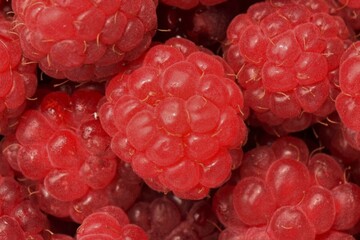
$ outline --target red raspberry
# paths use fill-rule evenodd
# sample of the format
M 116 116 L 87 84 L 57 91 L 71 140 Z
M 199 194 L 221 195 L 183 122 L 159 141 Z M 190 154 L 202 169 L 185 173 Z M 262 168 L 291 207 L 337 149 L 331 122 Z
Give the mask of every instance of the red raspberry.
M 211 6 L 225 2 L 226 0 L 160 0 L 161 2 L 171 6 L 177 7 L 181 9 L 190 9 L 195 7 L 199 5 Z
M 359 162 L 360 146 L 360 139 L 359 132 L 355 132 L 344 126 L 336 112 L 335 112 L 329 116 L 326 121 L 315 125 L 314 128 L 322 144 L 330 151 L 332 155 L 339 158 L 344 164 L 349 165 L 355 164 Z
M 16 126 L 17 117 L 21 114 L 25 107 L 26 103 L 26 99 L 32 97 L 37 87 L 36 69 L 36 65 L 25 59 L 22 55 L 19 38 L 14 33 L 12 23 L 0 15 L 0 74 L 0 135 L 8 134 L 15 124 Z
M 18 0 L 13 0 L 12 4 L 16 17 L 16 24 L 25 56 L 39 63 L 42 70 L 52 77 L 61 79 L 66 78 L 76 81 L 87 81 L 94 80 L 99 81 L 104 78 L 116 75 L 120 66 L 126 62 L 136 59 L 149 46 L 157 25 L 156 10 L 156 5 L 153 0 L 113 0 L 92 1 L 86 0 L 74 1 Z
M 230 151 L 242 151 L 239 148 L 246 138 L 246 127 L 242 118 L 243 100 L 241 90 L 231 78 L 228 66 L 218 57 L 201 51 L 190 41 L 180 38 L 172 38 L 165 43 L 154 46 L 145 55 L 141 66 L 136 69 L 118 75 L 109 82 L 106 91 L 107 102 L 101 106 L 99 114 L 102 125 L 107 132 L 112 138 L 111 149 L 124 161 L 130 162 L 135 172 L 147 182 L 151 187 L 160 191 L 173 191 L 180 197 L 198 199 L 206 196 L 210 188 L 218 187 L 226 181 L 230 175 L 233 163 Z
M 16 130 L 16 141 L 9 140 L 4 142 L 8 145 L 4 153 L 6 158 L 14 169 L 20 171 L 26 178 L 36 181 L 38 197 L 42 210 L 58 217 L 66 217 L 70 215 L 74 221 L 80 222 L 89 214 L 97 208 L 110 204 L 129 208 L 135 200 L 140 192 L 141 184 L 140 180 L 125 163 L 120 163 L 110 149 L 110 138 L 102 128 L 96 113 L 99 101 L 103 96 L 101 91 L 91 86 L 76 89 L 71 93 L 57 91 L 47 94 L 36 109 L 30 109 L 23 114 Z
M 360 89 L 360 85 L 358 82 L 360 78 L 359 65 L 360 67 L 360 55 L 358 49 L 360 45 L 360 40 L 352 44 L 344 53 L 342 56 L 339 69 L 339 85 L 341 90 L 340 94 L 336 97 L 336 109 L 339 115 L 341 120 L 347 129 L 348 127 L 354 137 L 359 134 L 360 130 L 360 100 L 359 95 Z
M 234 18 L 227 30 L 227 42 L 225 46 L 225 59 L 237 73 L 238 82 L 244 90 L 245 104 L 251 108 L 254 117 L 262 126 L 266 126 L 279 134 L 303 130 L 313 123 L 334 111 L 334 105 L 333 101 L 336 90 L 335 84 L 340 57 L 349 42 L 350 34 L 344 22 L 340 17 L 332 16 L 327 12 L 329 8 L 326 2 L 319 0 L 308 1 L 302 0 L 285 1 L 281 0 L 271 0 L 252 5 L 245 14 L 241 14 Z
M 93 213 L 86 218 L 78 229 L 76 235 L 76 240 L 86 240 L 97 239 L 108 240 L 123 239 L 144 240 L 148 240 L 148 237 L 143 229 L 136 225 L 129 223 L 128 217 L 124 211 L 120 208 L 112 206 L 106 206 Z
M 217 227 L 218 221 L 215 215 L 211 210 L 211 207 L 209 199 L 204 199 L 200 201 L 192 201 L 180 199 L 171 194 L 166 195 L 160 194 L 146 188 L 145 187 L 142 195 L 133 206 L 128 210 L 129 221 L 143 228 L 148 234 L 150 240 L 155 240 L 162 239 L 166 240 L 179 239 L 195 239 L 200 240 L 213 239 L 217 239 L 219 232 Z
M 20 239 L 18 240 L 32 239 L 48 227 L 49 223 L 45 215 L 40 211 L 39 204 L 31 198 L 26 187 L 20 184 L 12 177 L 0 176 L 0 225 L 1 230 L 0 239 Z M 4 238 L 5 235 L 8 238 Z
M 228 187 L 227 191 L 220 190 L 216 193 L 213 207 L 223 223 L 228 229 L 219 239 L 224 239 L 235 232 L 247 239 L 276 239 L 280 240 L 291 239 L 315 239 L 319 236 L 330 235 L 337 231 L 351 231 L 356 234 L 360 230 L 356 225 L 360 219 L 360 186 L 346 181 L 344 177 L 344 170 L 334 157 L 323 153 L 317 153 L 310 155 L 305 143 L 300 139 L 292 137 L 281 137 L 271 144 L 257 147 L 244 154 L 243 163 L 239 170 L 240 178 L 234 187 Z M 226 212 L 221 209 L 224 204 L 231 205 L 227 208 L 233 211 Z M 254 236 L 262 236 L 262 238 L 254 238 Z M 225 219 L 234 219 L 229 222 Z M 239 225 L 238 221 L 244 223 Z M 348 237 L 351 235 L 343 234 Z

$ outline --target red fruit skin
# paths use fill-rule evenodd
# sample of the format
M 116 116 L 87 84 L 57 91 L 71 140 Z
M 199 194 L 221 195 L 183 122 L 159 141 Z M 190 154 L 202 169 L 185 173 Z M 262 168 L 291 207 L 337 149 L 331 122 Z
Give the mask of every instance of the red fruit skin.
M 76 239 L 93 239 L 97 238 L 102 239 L 132 239 L 147 240 L 149 239 L 147 235 L 144 230 L 140 227 L 129 223 L 129 220 L 125 212 L 120 208 L 112 206 L 107 206 L 100 209 L 96 212 L 91 214 L 85 218 L 83 222 L 79 227 L 76 234 Z M 113 210 L 113 212 L 109 211 Z
M 356 67 L 360 62 L 359 54 L 356 50 L 360 43 L 356 40 L 344 53 L 342 56 L 339 71 L 339 80 L 340 94 L 336 97 L 335 104 L 336 109 L 342 125 L 341 127 L 343 136 L 350 146 L 358 150 L 360 145 L 359 146 L 359 142 L 360 122 L 358 121 L 359 109 L 359 99 L 358 95 L 359 85 L 357 82 L 359 78 L 358 68 Z
M 12 7 L 15 13 L 17 25 L 16 30 L 20 37 L 20 42 L 25 56 L 38 63 L 41 70 L 51 77 L 58 79 L 69 79 L 76 82 L 101 81 L 117 74 L 122 65 L 139 57 L 149 47 L 157 26 L 156 6 L 158 1 L 148 0 L 137 0 L 127 1 L 117 0 L 113 2 L 102 2 L 98 4 L 90 1 L 84 1 L 75 5 L 74 1 L 64 2 L 57 1 L 51 2 L 37 0 L 35 5 L 30 1 L 17 1 L 12 1 Z
M 40 235 L 45 229 L 49 228 L 49 222 L 46 215 L 40 210 L 39 204 L 35 199 L 31 191 L 33 191 L 31 184 L 33 184 L 32 182 L 24 178 L 20 184 L 13 176 L 0 176 L 0 222 L 1 228 L 0 239 L 26 239 L 26 237 Z
M 343 20 L 339 17 L 330 15 L 329 7 L 325 1 L 320 0 L 313 4 L 303 1 L 268 1 L 256 3 L 250 6 L 246 13 L 239 14 L 232 21 L 227 29 L 227 39 L 224 45 L 224 58 L 237 74 L 237 81 L 244 91 L 245 103 L 251 110 L 250 124 L 254 126 L 258 123 L 268 131 L 275 135 L 286 135 L 287 133 L 301 131 L 318 121 L 324 118 L 335 110 L 333 99 L 338 87 L 333 75 L 337 76 L 341 55 L 350 44 L 351 34 Z
M 339 239 L 346 240 L 355 240 L 355 239 L 352 235 L 345 233 L 337 231 L 328 231 L 330 232 L 317 236 L 317 239 L 320 240 L 335 240 Z
M 86 194 L 90 187 L 95 189 L 102 188 L 110 182 L 114 176 L 117 164 L 112 153 L 105 150 L 111 141 L 101 128 L 98 120 L 94 118 L 93 114 L 96 110 L 98 101 L 102 96 L 98 90 L 84 89 L 75 90 L 71 95 L 64 92 L 53 92 L 45 96 L 39 107 L 35 109 L 25 112 L 15 134 L 20 146 L 17 161 L 20 169 L 24 176 L 43 183 L 48 192 L 55 198 L 62 201 L 71 201 L 79 198 Z M 102 176 L 101 171 L 107 172 Z M 92 170 L 87 170 L 90 165 Z M 86 172 L 86 176 L 82 173 Z
M 309 154 L 309 149 L 302 139 L 290 136 L 286 136 L 267 140 L 262 144 L 244 153 L 244 158 L 237 175 L 233 175 L 229 183 L 219 188 L 215 194 L 212 207 L 225 228 L 220 235 L 220 239 L 332 239 L 340 238 L 353 239 L 359 231 L 359 221 L 360 215 L 358 202 L 360 187 L 354 183 L 350 183 L 344 178 L 348 169 L 336 157 L 323 153 L 315 153 Z
M 297 239 L 315 239 L 315 230 L 312 224 L 308 220 L 305 214 L 299 209 L 295 207 L 284 206 L 278 209 L 274 214 L 269 224 L 269 228 L 267 230 L 268 234 L 273 238 L 281 240 L 286 239 L 292 238 Z
M 45 94 L 40 102 L 24 113 L 15 134 L 5 138 L 4 143 L 4 152 L 5 158 L 13 167 L 27 178 L 33 180 L 33 186 L 38 194 L 34 194 L 40 205 L 41 210 L 50 215 L 60 218 L 68 218 L 77 223 L 81 223 L 85 217 L 93 212 L 98 208 L 108 205 L 112 205 L 126 209 L 132 205 L 141 191 L 142 181 L 133 172 L 128 164 L 120 161 L 110 149 L 111 139 L 102 128 L 97 115 L 98 106 L 103 95 L 103 89 L 92 83 L 75 89 L 68 86 L 68 91 L 57 91 Z
M 349 229 L 353 227 L 357 224 L 360 219 L 360 209 L 359 205 L 360 199 L 360 189 L 358 185 L 351 183 L 346 183 L 336 187 L 332 189 L 332 193 L 335 201 L 336 211 L 336 215 L 335 222 L 333 228 L 337 230 L 342 230 Z
M 170 193 L 165 196 L 161 193 L 157 193 L 145 187 L 144 191 L 136 203 L 128 210 L 129 221 L 143 228 L 148 234 L 150 240 L 163 239 L 169 240 L 178 238 L 181 239 L 185 239 L 191 237 L 191 239 L 217 239 L 219 231 L 216 227 L 218 221 L 211 209 L 209 198 L 198 201 L 190 201 L 179 198 Z
M 0 239 L 3 240 L 25 240 L 25 237 L 24 232 L 19 225 L 16 220 L 8 216 L 5 215 L 0 217 L 0 225 L 2 230 L 0 234 Z
M 253 226 L 266 224 L 269 220 L 276 208 L 276 204 L 275 200 L 271 194 L 270 190 L 266 187 L 265 182 L 261 179 L 254 177 L 248 177 L 250 178 L 245 178 L 238 184 L 236 186 L 233 192 L 233 203 L 236 212 L 241 221 L 248 225 L 253 225 Z
M 0 53 L 1 57 L 0 64 L 0 77 L 1 81 L 0 100 L 0 135 L 8 135 L 13 132 L 17 123 L 19 117 L 24 110 L 27 104 L 27 99 L 30 99 L 35 93 L 37 86 L 36 65 L 23 56 L 19 38 L 17 35 L 13 34 L 11 19 L 5 19 L 4 16 L 0 15 L 0 40 L 1 38 Z
M 100 108 L 99 114 L 102 125 L 107 132 L 112 138 L 111 149 L 122 159 L 131 164 L 135 172 L 157 191 L 172 191 L 183 198 L 192 199 L 200 199 L 206 196 L 210 188 L 215 188 L 221 185 L 230 177 L 232 166 L 238 163 L 240 159 L 232 160 L 241 156 L 229 153 L 234 149 L 238 149 L 246 142 L 247 128 L 243 121 L 241 110 L 244 104 L 241 90 L 229 76 L 231 71 L 225 62 L 218 57 L 199 49 L 194 43 L 182 38 L 171 38 L 163 44 L 158 44 L 148 50 L 140 64 L 118 75 L 110 81 L 106 90 L 106 101 Z

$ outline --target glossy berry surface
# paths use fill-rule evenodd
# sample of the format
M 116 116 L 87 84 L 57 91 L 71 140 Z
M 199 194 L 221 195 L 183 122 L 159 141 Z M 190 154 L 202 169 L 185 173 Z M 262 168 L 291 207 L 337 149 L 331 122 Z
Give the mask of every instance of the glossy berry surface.
M 24 58 L 20 45 L 20 41 L 17 35 L 13 33 L 12 21 L 8 20 L 2 15 L 0 15 L 0 57 L 1 55 L 0 64 L 0 87 L 1 85 L 0 94 L 0 135 L 9 134 L 13 130 L 19 116 L 25 109 L 27 98 L 31 98 L 34 94 L 37 88 L 36 65 Z
M 33 61 L 38 62 L 41 69 L 47 74 L 55 78 L 62 79 L 67 78 L 77 82 L 92 81 L 98 81 L 116 74 L 119 67 L 124 63 L 135 59 L 149 46 L 157 25 L 156 4 L 153 0 L 137 0 L 125 1 L 121 0 L 111 1 L 95 1 L 83 0 L 79 2 L 73 1 L 53 1 L 35 0 L 24 1 L 14 0 L 12 6 L 15 13 L 16 30 L 19 34 L 21 46 L 25 56 Z
M 315 121 L 324 117 L 334 111 L 334 105 L 333 101 L 336 87 L 333 78 L 337 76 L 340 58 L 350 40 L 350 33 L 341 17 L 329 15 L 329 7 L 325 1 L 318 0 L 313 4 L 307 4 L 308 1 L 293 1 L 268 1 L 256 3 L 247 9 L 246 13 L 240 14 L 233 19 L 227 30 L 227 41 L 224 46 L 225 50 L 224 58 L 232 67 L 236 73 L 239 84 L 244 90 L 245 103 L 252 109 L 253 117 L 259 124 L 279 135 L 304 130 Z
M 118 157 L 130 163 L 136 173 L 155 189 L 166 192 L 170 190 L 185 198 L 198 199 L 205 197 L 210 188 L 218 187 L 225 182 L 230 175 L 233 161 L 229 150 L 237 148 L 245 141 L 246 129 L 242 115 L 243 101 L 242 92 L 231 78 L 228 67 L 222 60 L 215 56 L 200 50 L 190 41 L 179 38 L 172 38 L 165 43 L 152 47 L 143 58 L 142 65 L 132 71 L 123 73 L 112 79 L 106 89 L 107 102 L 101 106 L 99 114 L 102 125 L 107 132 L 112 138 L 111 147 Z
M 122 239 L 141 240 L 148 240 L 148 237 L 144 230 L 138 226 L 129 223 L 129 220 L 125 212 L 120 208 L 112 206 L 106 206 L 105 208 L 100 208 L 97 212 L 93 213 L 85 218 L 83 222 L 78 229 L 76 235 L 77 240 L 101 239 L 108 240 Z
M 0 240 L 355 240 L 360 238 L 360 85 L 359 0 L 57 0 L 0 0 Z
M 35 181 L 36 196 L 42 210 L 47 213 L 57 217 L 70 217 L 76 222 L 81 222 L 88 215 L 98 208 L 107 205 L 114 205 L 128 209 L 140 193 L 142 181 L 132 172 L 131 168 L 119 160 L 110 150 L 110 138 L 102 128 L 96 114 L 98 102 L 103 96 L 101 90 L 94 87 L 89 86 L 74 90 L 70 93 L 62 91 L 52 92 L 46 95 L 36 109 L 30 109 L 24 113 L 15 133 L 16 139 L 9 137 L 4 140 L 4 157 L 15 170 L 20 172 L 27 178 Z
M 155 194 L 152 190 L 145 188 L 141 196 L 136 202 L 128 211 L 130 222 L 140 226 L 147 232 L 150 240 L 163 239 L 169 240 L 174 239 L 196 239 L 200 240 L 211 239 L 217 239 L 219 232 L 217 226 L 219 223 L 214 213 L 211 209 L 211 205 L 209 199 L 205 199 L 198 201 L 193 201 L 181 199 L 171 194 L 165 196 L 159 193 Z
M 356 226 L 360 219 L 360 209 L 358 204 L 360 200 L 360 187 L 344 179 L 344 169 L 332 156 L 322 153 L 317 153 L 310 155 L 304 142 L 300 139 L 292 137 L 283 137 L 276 140 L 270 145 L 259 146 L 244 154 L 243 164 L 239 169 L 239 178 L 235 185 L 228 186 L 226 190 L 220 190 L 216 194 L 216 199 L 213 203 L 213 208 L 226 228 L 219 239 L 226 239 L 231 232 L 236 232 L 248 239 L 247 235 L 260 234 L 266 239 L 318 239 L 319 235 L 329 234 L 333 231 L 360 231 Z

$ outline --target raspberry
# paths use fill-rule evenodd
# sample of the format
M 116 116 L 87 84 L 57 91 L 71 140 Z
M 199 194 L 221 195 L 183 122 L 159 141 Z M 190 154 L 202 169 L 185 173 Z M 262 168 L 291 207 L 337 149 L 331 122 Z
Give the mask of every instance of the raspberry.
M 211 210 L 210 200 L 206 199 L 199 201 L 192 201 L 180 199 L 171 194 L 164 196 L 161 194 L 154 194 L 148 189 L 144 189 L 143 193 L 137 201 L 128 211 L 128 215 L 131 222 L 143 228 L 148 234 L 150 240 L 160 239 L 164 239 L 168 240 L 173 239 L 217 239 L 218 234 L 219 232 L 216 226 L 218 222 L 214 214 Z
M 170 6 L 179 7 L 177 8 L 184 9 L 190 9 L 195 7 L 199 5 L 200 4 L 207 6 L 211 6 L 222 3 L 228 1 L 226 0 L 179 0 L 162 0 L 160 1 Z
M 107 240 L 118 239 L 127 239 L 145 240 L 149 239 L 143 229 L 136 225 L 130 224 L 127 216 L 125 212 L 120 208 L 112 206 L 108 206 L 98 210 L 98 211 L 86 217 L 82 224 L 77 230 L 76 239 L 80 240 L 101 239 Z
M 206 196 L 210 188 L 218 187 L 226 181 L 230 175 L 233 161 L 229 149 L 240 151 L 239 146 L 244 143 L 246 136 L 246 130 L 241 113 L 243 102 L 242 93 L 233 80 L 229 76 L 227 65 L 216 56 L 200 51 L 192 42 L 179 38 L 173 38 L 162 44 L 154 46 L 147 52 L 141 65 L 135 70 L 131 70 L 118 75 L 109 82 L 106 91 L 107 102 L 102 105 L 99 112 L 100 120 L 105 130 L 112 137 L 111 148 L 121 159 L 130 163 L 136 173 L 146 181 L 153 188 L 160 191 L 172 191 L 183 198 L 199 199 Z
M 312 4 L 308 1 L 279 1 L 258 2 L 249 8 L 246 13 L 240 14 L 233 19 L 227 30 L 227 41 L 224 47 L 224 58 L 232 67 L 237 74 L 237 78 L 240 85 L 244 90 L 245 104 L 251 108 L 253 117 L 252 124 L 258 122 L 268 130 L 279 135 L 303 130 L 313 123 L 325 117 L 334 110 L 333 100 L 336 87 L 336 79 L 340 56 L 349 44 L 351 36 L 343 20 L 339 17 L 330 15 L 327 3 L 321 0 L 317 0 Z
M 360 209 L 358 204 L 360 200 L 360 187 L 354 183 L 348 182 L 344 178 L 344 168 L 331 156 L 324 153 L 316 153 L 309 155 L 308 151 L 301 151 L 305 144 L 302 140 L 294 137 L 283 137 L 266 146 L 257 147 L 244 154 L 243 165 L 239 167 L 240 179 L 233 185 L 226 185 L 220 188 L 215 195 L 216 201 L 213 202 L 213 208 L 227 229 L 223 236 L 232 236 L 234 231 L 245 239 L 256 239 L 255 236 L 262 236 L 258 239 L 317 239 L 321 236 L 336 234 L 337 231 L 360 231 L 356 225 L 360 219 Z M 222 210 L 225 203 L 227 212 Z
M 139 0 L 125 1 L 121 0 L 111 1 L 92 1 L 84 0 L 80 2 L 68 1 L 54 1 L 50 2 L 43 0 L 30 1 L 14 0 L 12 4 L 16 17 L 17 29 L 24 54 L 30 59 L 39 63 L 41 70 L 52 77 L 60 79 L 67 78 L 77 82 L 90 81 L 98 81 L 117 74 L 119 67 L 126 62 L 136 59 L 149 46 L 157 24 L 156 5 L 153 0 Z
M 100 208 L 110 204 L 127 210 L 135 201 L 140 194 L 141 190 L 141 181 L 131 170 L 126 164 L 121 162 L 118 166 L 117 173 L 112 182 L 107 186 L 101 189 L 91 190 L 82 197 L 73 201 L 61 201 L 53 197 L 42 183 L 37 186 L 37 193 L 36 197 L 40 205 L 41 210 L 53 216 L 60 218 L 70 217 L 75 223 L 80 223 L 89 215 Z
M 45 215 L 40 210 L 38 203 L 31 198 L 31 195 L 27 194 L 26 186 L 20 184 L 12 177 L 0 176 L 0 222 L 1 228 L 0 239 L 31 239 L 31 237 L 41 233 L 41 232 L 47 228 L 49 223 Z
M 19 116 L 24 110 L 26 103 L 26 99 L 32 97 L 36 90 L 37 86 L 37 79 L 35 73 L 35 64 L 29 62 L 29 60 L 25 59 L 22 55 L 19 38 L 13 33 L 11 21 L 6 20 L 1 14 L 0 16 L 0 53 L 1 57 L 0 64 L 0 77 L 1 81 L 0 98 L 0 135 L 9 134 L 11 129 L 13 130 Z
M 357 80 L 359 77 L 359 72 L 357 67 L 360 62 L 358 53 L 357 49 L 360 44 L 358 41 L 352 44 L 344 53 L 341 59 L 339 71 L 339 84 L 341 93 L 337 96 L 335 106 L 340 118 L 345 127 L 349 129 L 349 131 L 353 132 L 353 136 L 357 134 L 360 130 L 360 121 L 357 119 L 360 113 L 359 106 L 360 106 L 358 93 L 360 88 Z
M 335 112 L 328 117 L 327 121 L 320 123 L 315 126 L 315 130 L 322 144 L 330 151 L 332 155 L 340 159 L 344 164 L 349 165 L 353 165 L 357 163 L 359 154 L 360 147 L 359 142 L 358 132 L 352 130 L 344 126 L 336 112 Z
M 16 140 L 11 135 L 4 140 L 5 147 L 4 156 L 15 170 L 20 171 L 25 177 L 34 181 L 38 192 L 37 196 L 43 211 L 58 217 L 70 217 L 77 222 L 81 222 L 85 217 L 98 208 L 110 204 L 129 208 L 140 193 L 141 183 L 140 179 L 132 173 L 131 168 L 117 159 L 110 149 L 110 138 L 102 128 L 96 114 L 98 102 L 103 96 L 101 91 L 93 86 L 85 86 L 70 93 L 57 91 L 46 94 L 37 108 L 27 110 L 22 116 L 16 131 Z

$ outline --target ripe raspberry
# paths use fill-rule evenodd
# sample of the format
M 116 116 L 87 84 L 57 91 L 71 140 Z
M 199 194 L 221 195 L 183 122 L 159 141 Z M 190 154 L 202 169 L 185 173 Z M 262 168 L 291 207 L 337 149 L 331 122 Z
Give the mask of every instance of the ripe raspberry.
M 147 232 L 150 240 L 165 239 L 163 240 L 182 239 L 195 239 L 200 240 L 213 239 L 217 239 L 219 232 L 217 228 L 218 221 L 215 215 L 211 210 L 211 206 L 208 198 L 200 201 L 192 201 L 180 199 L 171 194 L 165 196 L 161 194 L 154 194 L 154 192 L 146 188 L 139 200 L 129 209 L 128 214 L 130 222 L 140 226 Z
M 325 117 L 334 110 L 333 98 L 335 98 L 337 73 L 340 57 L 349 42 L 350 34 L 344 22 L 340 17 L 332 16 L 327 12 L 329 8 L 326 2 L 319 0 L 310 1 L 300 0 L 285 1 L 279 0 L 270 0 L 252 5 L 245 14 L 241 14 L 234 18 L 227 30 L 227 40 L 224 57 L 237 74 L 238 82 L 244 90 L 245 104 L 251 108 L 253 115 L 251 119 L 268 129 L 281 134 L 303 130 L 316 121 Z
M 37 85 L 37 80 L 35 72 L 36 70 L 36 65 L 31 63 L 22 56 L 21 48 L 19 39 L 12 29 L 12 23 L 0 15 L 0 74 L 0 135 L 9 134 L 16 124 L 18 116 L 21 114 L 25 107 L 26 103 L 26 99 L 31 97 L 35 92 Z
M 226 181 L 231 173 L 233 162 L 230 151 L 237 152 L 241 151 L 240 147 L 245 141 L 247 130 L 242 118 L 243 100 L 241 91 L 231 77 L 228 66 L 218 57 L 201 51 L 190 41 L 180 38 L 172 38 L 165 43 L 154 46 L 145 55 L 141 66 L 118 75 L 109 82 L 106 91 L 107 102 L 101 106 L 99 113 L 101 123 L 107 133 L 112 137 L 111 148 L 121 159 L 130 163 L 137 174 L 141 177 L 153 188 L 160 191 L 174 191 L 179 197 L 195 199 L 199 199 L 206 196 L 210 188 L 218 187 Z
M 195 7 L 199 5 L 211 6 L 222 3 L 228 1 L 226 0 L 160 0 L 161 2 L 170 6 L 177 7 L 181 9 L 190 9 Z
M 26 186 L 20 184 L 12 177 L 0 176 L 0 227 L 1 225 L 0 239 L 17 239 L 21 240 L 30 239 L 39 234 L 48 227 L 49 223 L 45 215 L 40 210 L 38 203 L 32 199 L 27 190 Z
M 112 206 L 107 206 L 96 211 L 98 212 L 93 213 L 86 218 L 78 229 L 76 235 L 76 240 L 86 240 L 97 239 L 108 240 L 123 239 L 144 240 L 148 240 L 148 237 L 143 229 L 136 225 L 129 223 L 128 217 L 124 211 L 120 208 Z
M 358 82 L 360 77 L 359 70 L 360 59 L 358 49 L 360 45 L 359 41 L 352 44 L 344 53 L 342 56 L 339 69 L 339 84 L 341 92 L 336 99 L 336 109 L 342 122 L 347 129 L 348 135 L 352 140 L 353 144 L 356 148 L 360 149 L 360 145 L 358 141 L 358 136 L 360 132 L 360 122 L 359 118 L 360 114 L 360 104 L 359 99 L 360 85 Z
M 244 154 L 243 163 L 239 170 L 240 179 L 234 186 L 225 185 L 226 190 L 219 189 L 215 196 L 216 201 L 213 202 L 213 207 L 219 218 L 228 230 L 221 235 L 220 239 L 227 239 L 235 233 L 244 239 L 308 239 L 317 239 L 321 236 L 330 235 L 338 231 L 351 231 L 355 234 L 360 231 L 356 225 L 360 219 L 360 186 L 346 181 L 343 168 L 332 156 L 322 153 L 317 153 L 310 155 L 305 143 L 300 139 L 292 137 L 283 137 L 278 139 L 271 144 L 257 147 Z M 227 206 L 228 211 L 224 211 L 223 206 Z M 253 236 L 262 236 L 257 238 Z
M 75 221 L 80 222 L 89 214 L 97 208 L 105 205 L 112 204 L 126 208 L 130 207 L 140 193 L 141 181 L 125 163 L 118 163 L 119 161 L 110 149 L 110 138 L 102 128 L 96 114 L 98 102 L 104 96 L 100 90 L 92 86 L 85 86 L 75 90 L 71 93 L 60 91 L 51 92 L 45 96 L 37 108 L 27 110 L 22 116 L 16 131 L 16 139 L 9 138 L 6 142 L 5 157 L 14 169 L 21 172 L 26 178 L 36 181 L 37 196 L 43 211 L 58 217 L 70 217 Z
M 79 82 L 94 80 L 98 81 L 117 74 L 119 66 L 140 56 L 143 51 L 149 46 L 157 25 L 156 10 L 156 3 L 152 0 L 115 0 L 91 1 L 87 0 L 77 1 L 15 0 L 12 3 L 16 18 L 16 29 L 19 33 L 21 45 L 25 55 L 30 59 L 39 63 L 41 69 L 50 76 L 61 79 L 67 78 Z
M 125 210 L 131 207 L 140 194 L 142 188 L 141 186 L 142 182 L 132 171 L 128 164 L 121 162 L 118 165 L 117 173 L 111 183 L 107 186 L 101 189 L 91 189 L 82 197 L 73 201 L 61 201 L 53 197 L 45 187 L 43 184 L 38 184 L 36 189 L 37 193 L 36 196 L 42 211 L 50 215 L 60 218 L 70 217 L 75 223 L 81 223 L 86 217 L 100 208 L 109 205 L 120 207 Z

